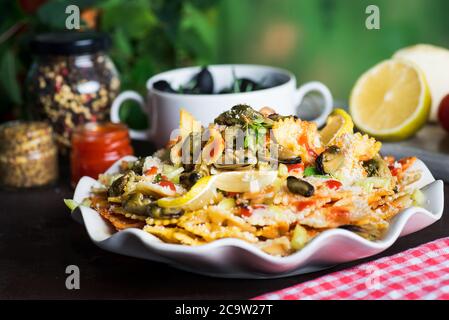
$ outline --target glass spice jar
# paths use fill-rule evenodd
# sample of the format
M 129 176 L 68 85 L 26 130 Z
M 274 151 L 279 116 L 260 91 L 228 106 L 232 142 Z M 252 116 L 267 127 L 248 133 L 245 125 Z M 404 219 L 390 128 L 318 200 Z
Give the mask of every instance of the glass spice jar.
M 128 129 L 124 124 L 118 124 L 109 122 L 105 123 L 95 123 L 93 122 L 77 127 L 72 136 L 71 163 L 71 180 L 72 186 L 75 186 L 81 177 L 88 176 L 97 179 L 99 174 L 105 172 L 114 162 L 127 155 L 133 155 L 133 149 L 130 144 Z
M 57 32 L 37 35 L 31 42 L 31 51 L 37 56 L 28 74 L 27 85 L 29 96 L 28 101 L 33 118 L 48 120 L 53 127 L 60 152 L 66 155 L 70 149 L 71 137 L 74 128 L 78 125 L 92 121 L 108 121 L 110 110 L 110 106 L 120 90 L 120 82 L 115 66 L 105 52 L 110 46 L 109 37 L 103 33 L 91 32 Z
M 58 157 L 56 144 L 54 143 L 52 130 L 51 126 L 43 122 L 33 122 L 11 121 L 0 126 L 0 186 L 7 188 L 24 188 L 45 186 L 55 182 L 58 176 Z

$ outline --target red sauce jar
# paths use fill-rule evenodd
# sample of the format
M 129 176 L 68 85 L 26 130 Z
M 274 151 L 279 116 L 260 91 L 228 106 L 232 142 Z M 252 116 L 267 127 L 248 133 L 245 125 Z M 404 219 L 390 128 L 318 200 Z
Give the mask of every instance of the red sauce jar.
M 99 174 L 103 173 L 115 162 L 124 156 L 129 155 L 133 155 L 133 150 L 130 144 L 130 140 L 127 127 L 123 124 L 109 123 L 97 123 L 91 122 L 76 128 L 72 136 L 71 165 L 71 180 L 72 186 L 75 186 L 81 177 L 88 176 L 97 179 Z

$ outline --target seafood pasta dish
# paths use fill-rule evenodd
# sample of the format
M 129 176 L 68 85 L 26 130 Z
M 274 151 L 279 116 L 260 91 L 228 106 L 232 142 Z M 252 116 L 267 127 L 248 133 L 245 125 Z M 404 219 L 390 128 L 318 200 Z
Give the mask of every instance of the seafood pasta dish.
M 185 111 L 181 112 L 179 129 L 174 132 L 166 147 L 149 156 L 132 161 L 121 161 L 119 173 L 99 175 L 99 186 L 92 189 L 90 197 L 83 202 L 94 209 L 118 231 L 128 228 L 140 228 L 167 243 L 194 246 L 203 245 L 222 238 L 237 238 L 250 243 L 271 255 L 286 256 L 300 250 L 319 234 L 333 228 L 344 228 L 370 240 L 380 239 L 389 226 L 389 221 L 403 209 L 422 203 L 423 193 L 412 188 L 412 183 L 420 179 L 420 172 L 413 169 L 414 157 L 399 160 L 379 154 L 381 143 L 370 137 L 354 131 L 351 118 L 344 110 L 336 109 L 329 117 L 326 125 L 320 132 L 314 123 L 302 120 L 294 116 L 279 115 L 268 107 L 257 111 L 246 105 L 238 105 L 217 116 L 211 124 L 201 124 Z

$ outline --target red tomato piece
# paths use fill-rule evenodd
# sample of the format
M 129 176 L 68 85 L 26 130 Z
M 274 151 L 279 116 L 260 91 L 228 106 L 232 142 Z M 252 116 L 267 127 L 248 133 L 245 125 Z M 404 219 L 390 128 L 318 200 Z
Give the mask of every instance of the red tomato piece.
M 149 176 L 149 175 L 153 175 L 157 173 L 157 167 L 153 166 L 151 168 L 146 171 L 145 171 L 144 175 Z
M 288 171 L 288 172 L 295 171 L 304 171 L 304 163 L 299 163 L 297 164 L 287 165 Z
M 342 185 L 342 183 L 336 180 L 329 180 L 325 182 L 326 186 L 330 189 L 339 189 Z
M 176 187 L 175 187 L 174 183 L 173 183 L 169 181 L 164 180 L 160 182 L 159 181 L 159 185 L 163 187 L 169 187 L 172 191 L 176 191 Z

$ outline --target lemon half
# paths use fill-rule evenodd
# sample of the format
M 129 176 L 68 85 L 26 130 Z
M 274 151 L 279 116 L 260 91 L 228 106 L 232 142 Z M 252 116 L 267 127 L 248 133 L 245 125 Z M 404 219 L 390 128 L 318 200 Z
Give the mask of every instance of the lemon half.
M 350 99 L 350 112 L 355 125 L 361 130 L 378 139 L 387 140 L 401 140 L 409 137 L 418 131 L 425 123 L 429 116 L 431 104 L 431 96 L 424 76 L 417 66 L 410 62 L 398 59 L 383 61 L 375 66 L 360 77 L 352 91 Z

